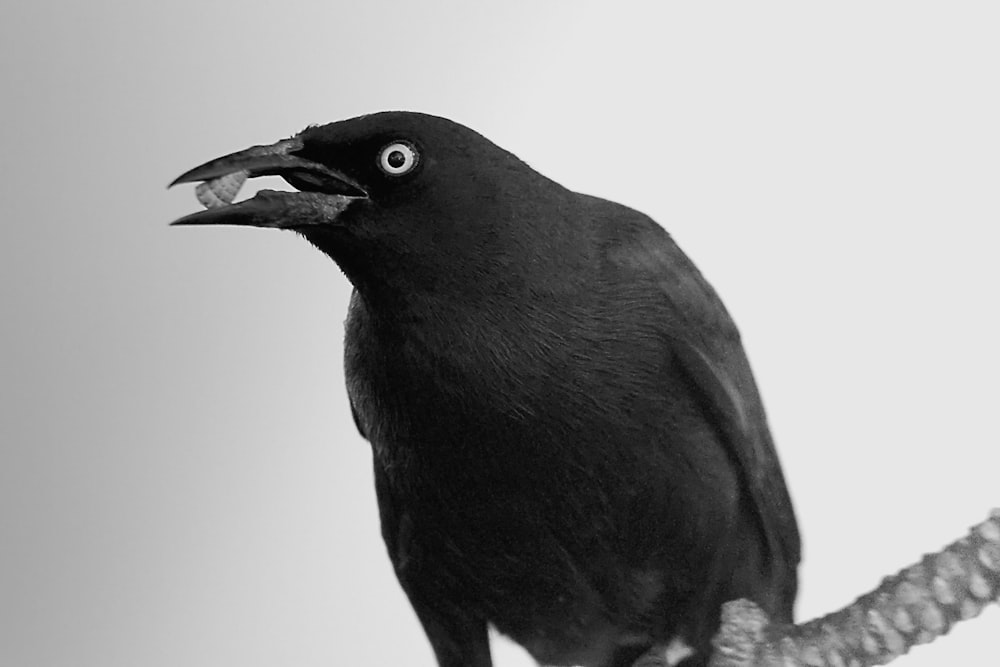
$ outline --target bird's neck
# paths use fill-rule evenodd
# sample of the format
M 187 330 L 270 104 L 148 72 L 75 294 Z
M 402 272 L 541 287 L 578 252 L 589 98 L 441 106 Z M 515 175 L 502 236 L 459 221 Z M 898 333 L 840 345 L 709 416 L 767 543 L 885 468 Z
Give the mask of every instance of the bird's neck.
M 524 374 L 543 373 L 544 366 L 551 361 L 546 351 L 560 340 L 570 338 L 570 332 L 561 329 L 566 322 L 581 324 L 586 318 L 587 296 L 578 292 L 568 295 L 554 290 L 528 289 L 523 285 L 507 285 L 492 292 L 477 291 L 472 299 L 466 293 L 460 297 L 446 292 L 415 292 L 386 301 L 356 289 L 348 320 L 349 333 L 361 344 L 379 348 L 381 354 L 391 354 L 400 367 L 425 378 L 442 371 L 441 382 L 456 379 L 456 387 L 476 385 L 481 382 L 488 386 L 508 386 L 511 397 L 525 381 Z M 491 377 L 465 377 L 468 372 L 480 376 L 487 372 Z

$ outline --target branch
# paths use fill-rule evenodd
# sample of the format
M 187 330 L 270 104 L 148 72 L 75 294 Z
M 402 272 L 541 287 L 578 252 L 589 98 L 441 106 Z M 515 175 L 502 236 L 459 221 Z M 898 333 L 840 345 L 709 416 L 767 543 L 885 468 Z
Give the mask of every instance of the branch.
M 994 509 L 987 520 L 973 527 L 966 536 L 937 553 L 925 555 L 921 561 L 882 581 L 881 585 L 844 609 L 799 625 L 770 626 L 767 615 L 751 601 L 740 599 L 723 605 L 721 628 L 713 641 L 715 649 L 709 667 L 866 667 L 885 664 L 909 651 L 912 646 L 928 643 L 948 632 L 955 623 L 975 617 L 1000 595 L 1000 509 Z

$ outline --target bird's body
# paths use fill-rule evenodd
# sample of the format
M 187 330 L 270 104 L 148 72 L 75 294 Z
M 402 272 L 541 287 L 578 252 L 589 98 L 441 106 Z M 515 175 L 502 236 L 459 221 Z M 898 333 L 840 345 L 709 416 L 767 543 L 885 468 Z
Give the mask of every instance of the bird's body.
M 688 665 L 704 663 L 723 601 L 751 597 L 777 620 L 791 621 L 799 550 L 797 529 L 760 400 L 735 327 L 715 293 L 663 229 L 632 208 L 565 190 L 470 130 L 439 118 L 393 112 L 307 129 L 291 155 L 324 166 L 366 195 L 342 207 L 316 202 L 325 189 L 302 177 L 327 178 L 316 168 L 280 166 L 289 181 L 308 191 L 303 203 L 263 199 L 259 204 L 193 216 L 191 222 L 282 220 L 265 226 L 293 227 L 338 263 L 356 287 L 349 311 L 345 341 L 347 386 L 358 427 L 372 445 L 383 534 L 397 575 L 427 632 L 441 667 L 489 666 L 488 624 L 511 636 L 542 663 L 594 667 L 627 665 L 649 649 L 679 639 L 696 650 Z M 401 141 L 415 152 L 413 173 L 394 174 L 385 154 Z M 353 160 L 383 148 L 382 176 Z M 338 208 L 329 225 L 313 221 Z M 219 174 L 202 168 L 199 180 Z

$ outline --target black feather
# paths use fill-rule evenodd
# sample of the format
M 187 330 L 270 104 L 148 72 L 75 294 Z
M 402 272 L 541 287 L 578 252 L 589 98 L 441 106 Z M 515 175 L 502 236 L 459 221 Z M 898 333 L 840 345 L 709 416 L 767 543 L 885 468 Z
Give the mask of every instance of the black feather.
M 304 130 L 298 164 L 321 164 L 361 185 L 369 195 L 323 220 L 315 198 L 287 204 L 287 218 L 270 226 L 293 227 L 337 262 L 356 288 L 346 324 L 345 369 L 354 421 L 372 445 L 383 535 L 397 575 L 424 626 L 442 667 L 490 665 L 486 628 L 492 623 L 546 664 L 626 665 L 649 648 L 681 637 L 697 651 L 687 664 L 704 664 L 724 600 L 751 597 L 778 621 L 791 621 L 800 551 L 798 529 L 763 410 L 737 330 L 717 295 L 666 232 L 647 217 L 624 206 L 567 190 L 467 128 L 445 119 L 394 111 Z M 420 153 L 412 173 L 394 174 L 380 170 L 379 150 L 400 139 Z

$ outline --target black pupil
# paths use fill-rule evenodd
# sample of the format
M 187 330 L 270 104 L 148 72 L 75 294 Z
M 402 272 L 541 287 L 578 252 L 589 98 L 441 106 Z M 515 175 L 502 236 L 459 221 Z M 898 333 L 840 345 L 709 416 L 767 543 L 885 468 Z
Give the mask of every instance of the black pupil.
M 406 163 L 406 155 L 400 150 L 394 150 L 387 156 L 387 164 L 393 168 L 400 168 Z

